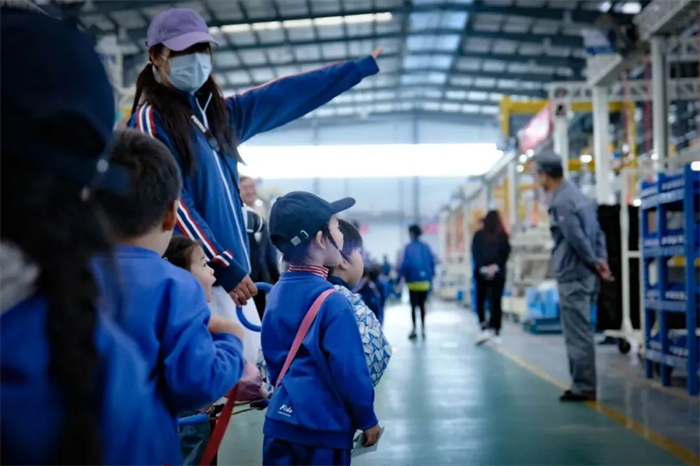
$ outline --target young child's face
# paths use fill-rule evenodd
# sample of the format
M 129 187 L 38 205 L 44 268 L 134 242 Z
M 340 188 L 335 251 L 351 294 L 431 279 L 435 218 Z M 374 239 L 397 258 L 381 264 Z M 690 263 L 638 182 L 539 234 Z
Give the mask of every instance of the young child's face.
M 357 248 L 352 251 L 351 255 L 344 261 L 348 264 L 347 271 L 347 283 L 353 287 L 359 283 L 362 278 L 364 270 L 364 263 L 363 258 L 361 252 L 361 248 Z
M 214 270 L 209 266 L 204 252 L 200 246 L 196 246 L 192 252 L 190 271 L 204 289 L 207 302 L 210 302 L 212 298 L 212 290 L 216 279 L 214 275 Z

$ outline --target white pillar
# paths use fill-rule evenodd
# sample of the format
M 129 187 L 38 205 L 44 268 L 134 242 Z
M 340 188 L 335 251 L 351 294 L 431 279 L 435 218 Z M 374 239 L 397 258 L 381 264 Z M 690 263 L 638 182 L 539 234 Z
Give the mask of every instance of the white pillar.
M 609 120 L 608 97 L 608 90 L 606 86 L 594 86 L 592 90 L 594 147 L 595 159 L 596 197 L 599 205 L 609 205 L 614 203 L 612 185 L 610 178 L 611 170 L 611 164 L 609 150 Z
M 492 209 L 493 197 L 493 180 L 488 181 L 484 180 L 484 185 L 483 189 L 485 190 L 486 209 L 485 213 Z
M 518 228 L 518 217 L 517 213 L 518 199 L 517 201 L 519 179 L 517 171 L 518 159 L 514 158 L 508 165 L 507 169 L 508 185 L 508 198 L 510 219 L 509 219 L 511 227 L 511 234 L 514 234 Z
M 568 120 L 567 116 L 568 110 L 564 107 L 563 115 L 555 114 L 553 124 L 553 140 L 554 150 L 561 158 L 565 177 L 568 176 L 569 170 L 569 145 L 568 124 Z
M 653 149 L 661 165 L 665 162 L 668 156 L 668 106 L 667 83 L 668 73 L 666 57 L 664 53 L 665 49 L 666 41 L 663 37 L 652 37 L 651 42 L 652 89 L 653 129 Z

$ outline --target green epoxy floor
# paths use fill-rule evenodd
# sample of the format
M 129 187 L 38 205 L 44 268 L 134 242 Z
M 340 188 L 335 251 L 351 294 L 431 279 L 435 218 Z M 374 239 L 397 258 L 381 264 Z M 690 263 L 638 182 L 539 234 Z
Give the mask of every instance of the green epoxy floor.
M 377 452 L 357 459 L 352 464 L 361 465 L 661 465 L 682 464 L 678 459 L 607 417 L 584 405 L 560 404 L 557 399 L 560 389 L 488 347 L 474 348 L 470 317 L 466 311 L 436 301 L 429 312 L 427 340 L 407 341 L 409 319 L 406 307 L 397 306 L 388 310 L 385 328 L 395 351 L 390 367 L 378 388 L 376 406 L 378 415 L 386 430 Z M 220 451 L 220 464 L 261 465 L 262 413 L 252 412 L 235 417 Z

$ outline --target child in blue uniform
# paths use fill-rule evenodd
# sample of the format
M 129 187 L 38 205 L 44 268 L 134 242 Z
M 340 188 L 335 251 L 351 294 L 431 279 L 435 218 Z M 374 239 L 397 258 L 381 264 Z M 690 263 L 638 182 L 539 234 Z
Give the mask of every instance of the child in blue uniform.
M 183 236 L 173 236 L 163 257 L 172 264 L 188 271 L 195 277 L 204 290 L 207 303 L 211 302 L 213 291 L 213 286 L 216 280 L 213 269 L 209 266 L 208 261 L 201 245 L 197 242 Z M 180 442 L 185 465 L 192 465 L 199 464 L 211 434 L 211 427 L 209 422 L 184 426 L 179 429 Z M 198 409 L 182 410 L 178 416 L 185 417 L 198 414 L 202 411 Z
M 150 375 L 158 381 L 162 397 L 171 411 L 170 422 L 162 427 L 177 433 L 176 412 L 186 409 L 199 408 L 220 398 L 238 382 L 244 371 L 240 326 L 221 318 L 211 318 L 202 287 L 190 273 L 161 259 L 172 236 L 181 184 L 177 165 L 169 151 L 162 143 L 135 130 L 125 130 L 117 133 L 111 148 L 110 163 L 127 170 L 131 178 L 130 186 L 123 192 L 97 190 L 94 198 L 104 211 L 113 234 L 118 241 L 113 256 L 99 256 L 95 262 L 96 277 L 102 289 L 105 306 L 112 306 L 117 321 L 136 342 L 144 355 Z
M 358 229 L 352 224 L 344 220 L 339 220 L 339 229 L 343 235 L 342 259 L 338 266 L 331 269 L 329 280 L 334 286 L 336 290 L 347 298 L 353 309 L 362 340 L 366 361 L 374 386 L 378 384 L 387 366 L 392 354 L 392 349 L 383 332 L 379 319 L 360 294 L 355 293 L 350 290 L 362 280 L 364 265 L 362 257 L 363 241 Z
M 175 464 L 181 460 L 176 434 L 161 427 L 166 409 L 155 396 L 155 383 L 149 381 L 145 363 L 136 345 L 96 305 L 98 290 L 89 266 L 93 253 L 109 250 L 109 240 L 89 199 L 89 188 L 101 181 L 118 189 L 119 177 L 103 169 L 106 162 L 99 159 L 111 138 L 115 115 L 113 91 L 94 47 L 94 42 L 69 25 L 44 14 L 2 6 L 1 13 L 0 43 L 5 45 L 0 56 L 2 79 L 0 84 L 2 191 L 0 258 L 0 445 L 1 464 Z
M 364 356 L 363 346 L 352 309 L 347 299 L 339 293 L 332 293 L 324 302 L 287 373 L 275 392 L 267 412 L 264 430 L 263 464 L 268 465 L 350 465 L 353 436 L 358 429 L 364 431 L 369 446 L 377 443 L 380 430 L 373 406 L 374 390 Z M 336 214 L 351 207 L 356 201 L 348 198 L 330 203 L 310 193 L 294 192 L 282 197 L 273 205 L 270 218 L 271 241 L 283 254 L 290 267 L 270 293 L 262 328 L 261 342 L 271 380 L 276 382 L 302 321 L 315 300 L 324 292 L 333 288 L 327 280 L 328 268 L 340 264 L 343 236 L 339 230 Z

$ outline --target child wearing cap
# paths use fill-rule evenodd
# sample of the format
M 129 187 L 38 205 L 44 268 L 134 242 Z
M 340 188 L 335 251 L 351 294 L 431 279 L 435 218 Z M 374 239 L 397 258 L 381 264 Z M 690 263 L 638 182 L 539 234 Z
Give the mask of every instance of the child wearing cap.
M 364 300 L 362 295 L 351 291 L 355 287 L 362 281 L 365 270 L 362 256 L 363 242 L 361 234 L 353 224 L 344 220 L 339 220 L 339 229 L 343 235 L 342 259 L 339 265 L 331 269 L 329 280 L 334 286 L 336 290 L 345 296 L 352 306 L 359 331 L 362 339 L 366 362 L 374 385 L 378 384 L 387 366 L 392 353 L 392 349 L 383 332 L 379 318 Z
M 103 210 L 117 245 L 112 255 L 97 256 L 94 266 L 96 279 L 102 291 L 103 306 L 114 311 L 115 319 L 140 347 L 152 378 L 158 381 L 160 397 L 169 408 L 170 425 L 162 426 L 177 435 L 176 413 L 182 410 L 198 408 L 218 399 L 234 386 L 242 376 L 244 368 L 240 327 L 222 318 L 211 317 L 202 286 L 190 273 L 162 259 L 172 237 L 181 185 L 178 167 L 166 146 L 156 140 L 135 130 L 125 130 L 116 133 L 109 155 L 109 162 L 128 171 L 131 179 L 130 185 L 122 192 L 98 189 L 93 193 L 96 204 Z
M 300 349 L 274 394 L 267 412 L 264 430 L 263 465 L 305 464 L 310 465 L 350 465 L 353 436 L 358 429 L 365 432 L 367 447 L 378 442 L 380 430 L 373 406 L 374 391 L 352 307 L 341 293 L 331 293 L 323 303 L 306 336 Z M 276 383 L 303 319 L 318 297 L 334 287 L 327 281 L 328 267 L 337 267 L 342 259 L 343 235 L 339 229 L 336 214 L 351 207 L 356 202 L 349 198 L 330 203 L 310 193 L 292 192 L 282 197 L 273 205 L 270 218 L 271 239 L 290 266 L 270 294 L 262 327 L 261 342 L 271 380 Z

